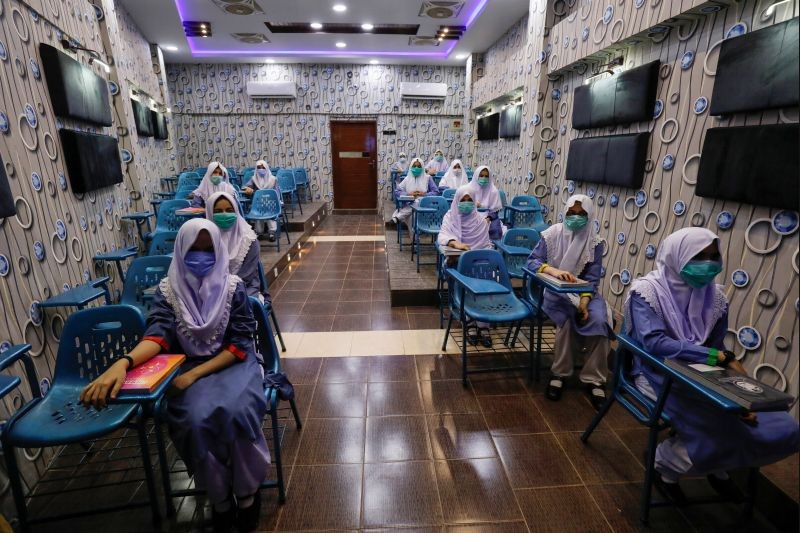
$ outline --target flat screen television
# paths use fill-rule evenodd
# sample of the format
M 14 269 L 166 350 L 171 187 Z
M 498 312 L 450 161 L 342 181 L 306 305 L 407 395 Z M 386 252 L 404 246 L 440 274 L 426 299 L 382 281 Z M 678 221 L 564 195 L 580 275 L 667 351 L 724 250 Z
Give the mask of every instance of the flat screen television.
M 2 155 L 0 155 L 0 218 L 7 218 L 16 214 L 15 202 L 11 193 L 3 160 Z
M 741 36 L 724 40 L 721 46 L 709 113 L 717 115 L 776 108 L 798 106 L 800 86 L 800 43 L 798 32 L 800 19 L 796 18 L 748 33 Z
M 131 99 L 131 101 L 134 117 L 137 133 L 141 137 L 154 137 L 154 129 L 151 112 L 150 108 L 137 100 Z
M 499 138 L 517 138 L 520 136 L 521 128 L 522 106 L 517 105 L 515 106 L 511 106 L 502 111 L 500 115 L 499 130 Z
M 499 138 L 499 125 L 500 113 L 495 113 L 478 119 L 478 129 L 477 140 L 495 140 Z
M 649 132 L 574 139 L 570 142 L 566 170 L 567 179 L 577 181 L 599 183 L 630 188 L 640 188 L 643 182 L 649 137 Z
M 71 118 L 102 126 L 112 126 L 112 119 L 107 81 L 103 78 L 65 53 L 45 43 L 40 43 L 39 51 L 53 109 L 56 116 Z
M 154 110 L 151 110 L 151 121 L 153 125 L 153 129 L 154 137 L 159 140 L 164 140 L 168 139 L 168 131 L 166 122 L 166 118 L 164 114 Z
M 78 193 L 83 193 L 103 188 L 122 182 L 123 178 L 118 142 L 117 138 L 110 136 L 65 129 L 61 128 L 59 134 L 62 144 L 68 174 L 73 192 Z

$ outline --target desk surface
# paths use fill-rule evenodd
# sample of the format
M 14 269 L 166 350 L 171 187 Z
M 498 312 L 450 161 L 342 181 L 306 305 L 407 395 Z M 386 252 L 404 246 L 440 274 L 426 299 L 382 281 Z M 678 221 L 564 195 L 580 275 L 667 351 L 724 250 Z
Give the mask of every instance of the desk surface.
M 150 211 L 145 211 L 143 212 L 138 212 L 124 215 L 120 219 L 127 220 L 145 220 L 155 215 Z
M 535 272 L 532 271 L 527 268 L 523 268 L 524 272 L 528 274 L 532 282 L 545 288 L 553 292 L 563 294 L 576 294 L 594 292 L 594 288 L 591 286 L 582 285 L 578 286 L 560 286 Z
M 68 290 L 41 302 L 38 306 L 43 307 L 82 306 L 98 298 L 107 294 L 107 288 L 95 286 L 108 281 L 108 277 L 104 279 L 100 278 L 78 286 Z
M 125 248 L 121 248 L 117 250 L 95 255 L 92 260 L 99 261 L 113 261 L 120 260 L 137 255 L 138 252 L 136 246 Z

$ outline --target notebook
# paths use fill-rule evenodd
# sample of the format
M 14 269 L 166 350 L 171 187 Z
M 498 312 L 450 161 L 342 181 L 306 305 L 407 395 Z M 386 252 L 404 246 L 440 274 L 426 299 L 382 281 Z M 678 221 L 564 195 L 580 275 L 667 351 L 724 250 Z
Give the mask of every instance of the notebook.
M 459 256 L 464 253 L 464 250 L 459 249 L 448 246 L 439 246 L 440 253 L 445 256 Z
M 584 288 L 591 289 L 593 285 L 589 282 L 578 278 L 576 282 L 570 282 L 562 280 L 548 274 L 539 272 L 541 273 L 536 273 L 536 276 L 543 280 L 556 286 L 562 288 Z
M 162 354 L 155 356 L 143 364 L 137 366 L 128 372 L 124 383 L 121 389 L 121 394 L 147 394 L 153 392 L 187 357 L 183 354 Z
M 175 211 L 175 213 L 180 215 L 183 214 L 205 214 L 205 208 L 197 207 L 186 207 L 188 208 L 183 208 Z
M 794 401 L 794 397 L 771 387 L 755 379 L 721 367 L 702 364 L 694 364 L 679 360 L 667 358 L 664 361 L 667 366 L 731 400 L 750 411 L 778 411 L 787 410 Z

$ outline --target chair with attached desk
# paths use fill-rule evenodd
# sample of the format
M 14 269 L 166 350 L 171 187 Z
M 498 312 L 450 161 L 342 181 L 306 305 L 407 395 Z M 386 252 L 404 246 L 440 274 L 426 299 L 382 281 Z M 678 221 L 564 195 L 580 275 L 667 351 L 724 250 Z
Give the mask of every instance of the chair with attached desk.
M 156 226 L 153 232 L 143 235 L 146 241 L 153 239 L 157 234 L 163 232 L 178 231 L 186 219 L 176 215 L 176 211 L 189 207 L 191 205 L 189 201 L 184 199 L 175 199 L 173 200 L 167 200 L 162 202 L 157 215 Z
M 446 350 L 453 319 L 458 319 L 462 325 L 462 382 L 466 387 L 469 373 L 476 373 L 528 370 L 529 380 L 533 378 L 534 366 L 538 367 L 538 358 L 534 363 L 534 353 L 532 349 L 532 342 L 529 342 L 529 364 L 526 366 L 468 369 L 467 348 L 467 324 L 473 321 L 484 322 L 491 324 L 507 324 L 511 326 L 529 319 L 532 338 L 532 310 L 528 304 L 514 294 L 505 264 L 500 253 L 494 250 L 469 250 L 460 255 L 457 268 L 447 268 L 447 273 L 450 313 L 443 343 L 442 349 Z M 504 344 L 508 345 L 508 334 Z
M 709 402 L 723 411 L 734 412 L 744 411 L 740 405 L 676 371 L 667 366 L 662 359 L 649 353 L 635 340 L 624 332 L 626 319 L 623 324 L 623 333 L 617 335 L 618 347 L 613 353 L 612 392 L 581 436 L 582 442 L 587 443 L 591 435 L 616 401 L 639 422 L 649 429 L 645 463 L 645 477 L 640 498 L 640 520 L 646 524 L 649 519 L 650 508 L 674 505 L 670 502 L 653 502 L 651 498 L 655 471 L 655 456 L 659 432 L 671 428 L 670 418 L 663 410 L 671 388 L 677 384 L 683 389 L 698 394 L 698 400 Z M 634 357 L 639 357 L 646 364 L 657 370 L 664 378 L 663 386 L 655 401 L 648 397 L 636 387 L 630 375 Z M 750 468 L 748 474 L 746 504 L 746 514 L 751 513 L 754 504 L 758 473 L 758 468 Z M 717 503 L 723 501 L 719 498 L 691 500 L 687 504 Z
M 504 220 L 509 227 L 518 228 L 531 228 L 541 232 L 548 228 L 548 224 L 544 221 L 540 203 L 534 196 L 520 195 L 513 198 L 510 205 L 505 206 L 504 211 Z
M 176 187 L 176 190 L 187 188 L 192 188 L 192 190 L 196 189 L 199 185 L 202 180 L 202 178 L 198 173 L 194 172 L 184 172 L 180 174 Z
M 304 197 L 308 203 L 310 200 L 310 194 L 311 196 L 310 186 L 306 170 L 304 167 L 296 167 L 293 171 L 295 182 L 297 188 L 302 188 L 302 195 L 298 194 L 298 199 L 301 204 Z
M 137 258 L 130 264 L 124 284 L 120 303 L 136 307 L 146 317 L 149 313 L 151 298 L 147 298 L 146 290 L 157 285 L 167 274 L 172 258 L 165 255 L 154 255 Z
M 538 231 L 531 229 L 524 229 L 514 228 L 507 231 L 501 240 L 494 243 L 503 256 L 509 275 L 513 279 L 524 279 L 524 274 L 523 269 L 531 252 L 539 241 L 541 237 Z
M 280 239 L 284 224 L 283 209 L 279 196 L 276 190 L 272 189 L 262 189 L 254 192 L 251 202 L 250 210 L 243 217 L 249 222 L 259 222 L 276 221 L 275 244 L 269 246 L 275 246 L 280 252 Z M 287 243 L 291 245 L 288 228 L 286 228 Z
M 274 308 L 271 303 L 265 303 L 264 306 L 273 323 L 275 331 L 281 345 L 282 351 L 285 352 L 286 350 L 285 344 L 282 336 Z M 258 265 L 258 271 L 260 283 L 260 289 L 262 293 L 268 293 L 268 284 L 266 274 L 262 263 L 259 260 Z
M 418 273 L 421 264 L 436 264 L 434 263 L 421 263 L 422 243 L 423 234 L 431 237 L 433 241 L 431 247 L 435 249 L 435 241 L 441 228 L 442 221 L 449 207 L 447 201 L 442 196 L 425 196 L 420 199 L 419 205 L 412 206 L 413 212 L 413 222 L 412 220 L 413 234 L 411 248 L 412 261 L 416 257 L 416 268 Z
M 154 524 L 158 524 L 160 517 L 156 497 L 153 466 L 148 444 L 143 405 L 137 402 L 113 403 L 101 410 L 79 404 L 80 391 L 121 356 L 129 353 L 138 342 L 144 330 L 144 319 L 136 308 L 125 305 L 112 305 L 78 311 L 67 317 L 60 339 L 52 384 L 46 394 L 41 393 L 33 366 L 24 361 L 33 398 L 18 409 L 5 424 L 2 430 L 2 444 L 13 496 L 21 529 L 27 532 L 34 523 L 120 511 L 127 508 L 149 506 Z M 130 492 L 134 492 L 144 482 L 148 499 L 78 510 L 71 508 L 65 515 L 28 517 L 28 501 L 89 490 L 79 499 L 92 505 L 102 487 L 118 487 L 131 483 Z M 16 458 L 16 449 L 58 447 L 37 484 L 25 492 Z M 114 481 L 90 484 L 72 482 L 88 475 L 108 476 L 109 470 L 114 470 Z M 7 368 L 9 359 L 23 357 L 19 346 L 1 354 L 0 368 Z M 126 442 L 127 435 L 118 432 L 127 429 L 134 430 L 138 438 L 138 447 Z M 119 462 L 141 459 L 141 467 L 119 469 Z M 139 447 L 139 454 L 131 456 L 127 449 Z M 68 475 L 58 475 L 63 468 Z M 138 473 L 135 477 L 128 475 L 134 471 Z M 70 500 L 77 501 L 77 495 Z
M 294 176 L 294 172 L 290 169 L 283 169 L 278 171 L 278 173 L 276 177 L 283 197 L 286 198 L 288 195 L 289 206 L 291 210 L 291 216 L 294 217 L 294 207 L 296 202 L 302 216 L 303 212 L 301 203 L 300 203 Z
M 150 244 L 148 251 L 148 256 L 171 256 L 174 251 L 175 241 L 177 237 L 177 231 L 164 231 L 155 234 Z

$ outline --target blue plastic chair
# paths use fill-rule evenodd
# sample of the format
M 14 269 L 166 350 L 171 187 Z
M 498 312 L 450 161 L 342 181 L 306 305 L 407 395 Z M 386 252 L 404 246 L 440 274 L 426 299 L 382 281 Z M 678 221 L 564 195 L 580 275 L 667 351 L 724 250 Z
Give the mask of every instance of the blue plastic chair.
M 305 167 L 296 167 L 293 171 L 295 182 L 297 188 L 302 188 L 303 192 L 302 197 L 298 196 L 300 199 L 305 198 L 307 202 L 310 201 L 310 195 L 311 193 L 307 173 Z
M 247 184 L 253 176 L 255 174 L 255 170 L 253 169 L 249 169 L 245 171 L 244 171 L 242 179 L 242 184 Z
M 134 259 L 128 269 L 121 296 L 120 303 L 130 305 L 139 309 L 144 316 L 148 316 L 152 299 L 148 297 L 144 291 L 157 285 L 167 274 L 172 258 L 168 256 L 151 255 Z
M 245 216 L 245 219 L 251 222 L 273 220 L 277 222 L 275 246 L 280 252 L 280 238 L 283 224 L 282 215 L 282 206 L 276 190 L 272 189 L 262 189 L 254 192 L 251 203 L 250 210 Z M 292 244 L 287 230 L 286 235 L 288 244 Z
M 510 205 L 506 206 L 504 210 L 504 218 L 507 225 L 514 228 L 531 228 L 541 232 L 549 227 L 543 218 L 540 202 L 533 196 L 525 195 L 521 195 L 513 198 Z
M 150 505 L 154 524 L 160 521 L 153 476 L 154 470 L 151 462 L 142 407 L 135 403 L 113 403 L 101 410 L 83 407 L 78 401 L 82 389 L 103 372 L 122 355 L 128 354 L 139 341 L 144 329 L 144 318 L 136 308 L 124 304 L 77 311 L 67 318 L 60 339 L 52 385 L 43 397 L 36 386 L 33 399 L 22 406 L 3 427 L 2 443 L 18 517 L 23 531 L 28 531 L 31 523 L 60 518 L 51 516 L 38 520 L 28 518 L 26 499 L 16 458 L 16 448 L 42 448 L 81 443 L 86 453 L 96 453 L 91 442 L 124 428 L 134 429 L 138 434 L 142 465 L 149 502 L 129 502 L 124 506 Z M 120 511 L 120 504 L 108 507 L 90 509 L 90 514 Z M 116 435 L 112 441 L 119 447 L 122 439 Z M 35 488 L 27 496 L 35 495 Z
M 188 200 L 188 195 L 194 192 L 198 187 L 183 187 L 176 190 L 174 195 L 174 199 L 179 200 Z
M 422 235 L 430 235 L 433 241 L 432 246 L 435 247 L 435 241 L 441 226 L 443 218 L 449 207 L 448 203 L 442 196 L 427 196 L 421 198 L 418 206 L 413 206 L 413 220 L 412 224 L 413 230 L 413 237 L 411 245 L 412 261 L 416 254 L 416 268 L 418 273 L 421 262 L 420 258 L 422 250 Z M 434 263 L 423 263 L 426 264 L 436 264 Z
M 177 189 L 187 188 L 192 187 L 192 190 L 196 189 L 199 185 L 202 179 L 200 175 L 194 172 L 184 172 L 180 174 L 176 188 Z
M 455 193 L 457 189 L 451 188 L 449 188 L 442 191 L 442 197 L 443 197 L 450 203 L 453 201 Z
M 516 279 L 523 279 L 525 276 L 523 271 L 531 252 L 539 241 L 541 237 L 538 231 L 528 228 L 513 228 L 506 232 L 501 241 L 494 243 L 503 256 L 510 277 Z
M 284 200 L 288 194 L 289 200 L 289 204 L 291 211 L 291 216 L 294 217 L 294 206 L 296 200 L 302 216 L 303 213 L 302 206 L 299 201 L 299 195 L 298 195 L 293 171 L 289 169 L 283 169 L 278 171 L 276 178 L 282 194 L 284 196 Z
M 177 237 L 177 231 L 165 231 L 154 234 L 148 249 L 148 256 L 169 256 L 171 257 L 174 251 L 175 241 Z
M 265 302 L 264 306 L 272 320 L 276 334 L 279 340 L 283 352 L 287 351 L 282 336 L 277 318 L 271 302 Z M 258 271 L 260 283 L 260 290 L 262 294 L 269 294 L 268 289 L 268 283 L 263 265 L 259 260 L 258 265 Z
M 161 202 L 156 219 L 156 226 L 153 232 L 145 234 L 145 240 L 149 240 L 154 238 L 159 233 L 179 230 L 182 225 L 187 219 L 176 215 L 175 211 L 189 207 L 192 205 L 188 200 L 182 199 L 175 199 Z
M 459 258 L 457 269 L 447 268 L 449 291 L 450 314 L 441 350 L 446 350 L 453 319 L 457 318 L 462 323 L 462 382 L 466 387 L 469 373 L 528 370 L 529 380 L 533 379 L 534 368 L 538 368 L 538 360 L 534 362 L 533 342 L 529 342 L 529 365 L 522 367 L 497 367 L 469 370 L 467 358 L 467 327 L 472 321 L 485 322 L 491 324 L 510 324 L 510 328 L 504 344 L 508 345 L 508 340 L 514 325 L 529 319 L 531 339 L 533 330 L 532 311 L 528 304 L 515 295 L 501 254 L 494 250 L 471 250 L 463 253 Z

